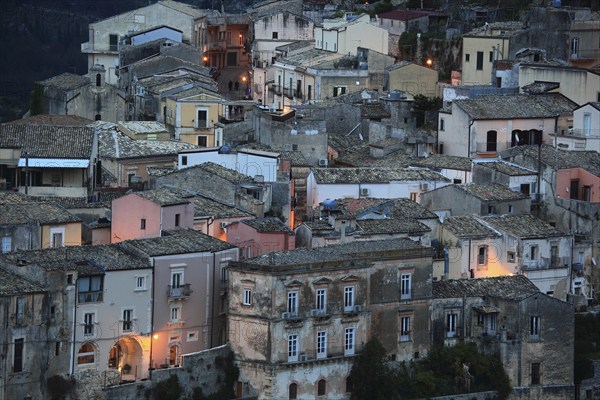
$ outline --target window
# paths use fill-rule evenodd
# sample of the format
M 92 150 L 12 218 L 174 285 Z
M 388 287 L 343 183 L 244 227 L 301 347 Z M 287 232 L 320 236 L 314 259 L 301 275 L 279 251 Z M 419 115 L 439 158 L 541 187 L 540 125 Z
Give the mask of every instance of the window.
M 91 276 L 89 277 L 80 277 L 77 282 L 78 290 L 78 303 L 98 302 L 103 301 L 103 276 Z
M 21 324 L 23 323 L 24 315 L 25 303 L 25 299 L 22 297 L 18 297 L 16 298 L 15 309 L 15 320 L 16 324 Z
M 317 334 L 316 350 L 316 355 L 318 359 L 327 357 L 327 331 L 318 331 Z
M 137 276 L 136 279 L 136 290 L 145 290 L 146 288 L 146 281 L 144 276 Z
M 333 92 L 333 97 L 335 97 L 343 95 L 346 93 L 346 87 L 334 87 Z
M 171 277 L 171 284 L 172 288 L 178 288 L 182 286 L 183 284 L 183 272 L 172 272 Z
M 73 274 L 67 274 L 67 285 L 72 285 L 73 283 Z
M 23 355 L 24 351 L 24 338 L 20 338 L 15 340 L 14 344 L 13 361 L 13 372 L 19 372 L 23 371 L 23 363 L 24 359 Z
M 272 39 L 278 39 L 278 32 L 272 32 Z
M 576 57 L 578 53 L 578 47 L 579 41 L 578 37 L 573 37 L 571 40 L 571 55 L 572 57 Z
M 531 316 L 530 321 L 530 339 L 533 340 L 538 340 L 540 339 L 541 317 L 539 316 Z
M 59 356 L 60 354 L 60 346 L 61 348 L 60 342 L 56 342 L 55 345 L 55 356 Z
M 296 383 L 292 383 L 289 385 L 288 392 L 288 397 L 290 400 L 294 400 L 297 399 L 297 385 Z
M 497 131 L 493 130 L 489 130 L 491 131 L 487 131 L 487 135 L 486 150 L 484 151 L 491 152 L 496 152 L 497 150 Z
M 109 51 L 118 51 L 118 35 L 116 34 L 109 34 Z
M 354 306 L 355 299 L 354 298 L 354 286 L 346 286 L 344 289 L 344 311 L 352 311 L 352 310 Z
M 96 86 L 99 87 L 101 86 L 101 74 L 99 73 L 95 75 L 96 82 Z
M 132 324 L 133 310 L 131 309 L 126 309 L 124 310 L 123 311 L 123 322 L 122 329 L 125 333 L 126 332 L 132 331 Z
M 489 53 L 489 62 L 491 63 L 495 60 L 493 59 L 494 57 L 494 53 L 495 52 L 491 51 Z
M 559 249 L 558 245 L 552 245 L 550 250 L 551 266 L 558 266 L 559 264 Z
M 182 156 L 181 164 L 185 166 L 187 166 L 187 160 L 188 162 L 187 156 Z
M 486 246 L 479 246 L 478 249 L 478 254 L 477 261 L 478 265 L 482 265 L 483 266 L 487 265 L 488 255 L 488 247 Z
M 176 227 L 180 226 L 180 214 L 176 214 L 175 217 L 175 225 Z
M 177 307 L 171 307 L 170 314 L 170 318 L 171 322 L 177 322 L 180 320 L 181 316 L 181 307 L 179 306 L 175 306 Z
M 327 293 L 326 289 L 317 289 L 316 296 L 316 309 L 320 312 L 324 314 L 326 311 L 326 293 Z
M 244 288 L 243 291 L 243 305 L 247 305 L 248 306 L 252 305 L 252 290 L 249 288 Z
M 63 236 L 63 232 L 52 232 L 51 235 L 51 247 L 57 248 L 55 247 L 60 247 L 64 246 Z
M 199 128 L 208 128 L 208 110 L 203 110 L 199 109 L 198 111 L 197 109 L 197 114 L 196 127 Z
M 411 274 L 402 274 L 401 277 L 401 300 L 411 299 Z
M 465 62 L 470 62 L 470 54 L 466 53 L 468 54 L 465 54 Z
M 410 316 L 403 316 L 402 318 L 401 316 L 400 332 L 401 338 L 400 336 L 400 341 L 405 342 L 410 340 L 411 323 L 411 319 Z
M 140 228 L 141 230 L 145 230 L 146 228 L 146 219 L 141 219 L 140 222 Z
M 487 324 L 486 328 L 488 335 L 492 336 L 495 335 L 496 327 L 496 322 L 497 318 L 496 314 L 491 313 L 493 314 L 487 314 Z
M 78 365 L 93 364 L 95 361 L 95 350 L 94 346 L 90 343 L 84 343 L 80 348 L 78 352 L 77 363 Z
M 507 261 L 513 263 L 515 262 L 516 257 L 515 252 L 511 251 L 508 251 L 507 254 Z
M 94 313 L 85 313 L 84 316 L 84 336 L 89 336 L 94 334 Z
M 287 308 L 287 312 L 288 312 L 293 315 L 297 315 L 298 309 L 298 292 L 296 291 L 290 291 L 289 293 L 288 291 Z
M 207 141 L 208 137 L 206 136 L 199 135 L 198 137 L 197 135 L 197 145 L 201 147 L 207 147 Z
M 509 205 L 508 208 L 508 213 L 513 213 L 514 209 L 513 205 Z
M 322 379 L 318 381 L 317 390 L 317 395 L 320 396 L 325 396 L 326 394 L 326 380 L 324 379 Z
M 457 320 L 458 315 L 455 313 L 448 313 L 446 317 L 446 329 L 447 337 L 451 338 L 457 336 Z
M 531 366 L 531 385 L 539 385 L 541 381 L 540 378 L 540 363 L 532 363 Z
M 7 253 L 11 251 L 12 249 L 12 237 L 8 236 L 6 236 L 2 238 L 2 253 Z
M 356 328 L 352 327 L 350 328 L 346 328 L 345 330 L 344 347 L 344 354 L 347 355 L 353 355 L 355 351 L 355 329 Z
M 415 201 L 416 203 L 418 194 L 417 192 L 411 192 L 409 196 L 409 197 L 411 201 Z
M 483 52 L 477 52 L 477 60 L 476 69 L 478 70 L 482 70 L 483 68 Z
M 587 138 L 588 137 L 590 136 L 591 128 L 591 114 L 587 113 L 585 113 L 583 117 L 584 117 L 583 125 L 584 127 L 584 134 Z
M 439 129 L 440 131 L 444 131 L 445 127 L 445 121 L 442 117 L 440 120 L 440 124 Z
M 530 259 L 532 260 L 536 260 L 538 256 L 538 246 L 536 245 L 531 245 L 530 250 Z
M 462 179 L 453 179 L 453 184 L 460 184 L 462 183 Z
M 298 335 L 296 334 L 292 334 L 288 336 L 288 362 L 293 362 L 298 361 Z
M 187 341 L 189 342 L 193 342 L 198 341 L 198 331 L 190 331 L 188 332 L 187 333 Z

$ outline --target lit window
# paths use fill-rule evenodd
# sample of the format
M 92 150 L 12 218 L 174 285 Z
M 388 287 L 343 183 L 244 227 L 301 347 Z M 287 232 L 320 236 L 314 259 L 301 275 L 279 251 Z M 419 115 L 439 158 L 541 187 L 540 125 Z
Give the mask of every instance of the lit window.
M 95 360 L 95 349 L 92 343 L 84 343 L 80 348 L 78 352 L 77 363 L 79 365 L 94 364 Z

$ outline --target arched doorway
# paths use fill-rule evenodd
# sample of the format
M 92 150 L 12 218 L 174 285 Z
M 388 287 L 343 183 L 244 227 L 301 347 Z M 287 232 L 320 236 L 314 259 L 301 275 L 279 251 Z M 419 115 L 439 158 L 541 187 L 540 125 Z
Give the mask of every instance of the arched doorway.
M 109 368 L 118 370 L 122 374 L 122 379 L 127 380 L 138 379 L 142 378 L 143 370 L 143 351 L 141 345 L 134 338 L 122 338 L 113 345 L 109 352 L 108 364 Z
M 179 365 L 180 350 L 178 345 L 177 344 L 173 344 L 169 346 L 169 366 L 175 366 Z

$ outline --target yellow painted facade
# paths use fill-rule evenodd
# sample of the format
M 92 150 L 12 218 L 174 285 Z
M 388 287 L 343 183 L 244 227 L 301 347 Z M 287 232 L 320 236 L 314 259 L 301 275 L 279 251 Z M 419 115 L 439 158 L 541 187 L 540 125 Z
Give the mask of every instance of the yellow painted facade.
M 82 246 L 82 226 L 81 222 L 76 222 L 72 223 L 69 223 L 57 225 L 41 225 L 41 247 L 43 248 L 67 246 Z
M 411 63 L 391 70 L 388 73 L 388 90 L 399 90 L 414 95 L 420 94 L 429 97 L 433 97 L 437 95 L 436 89 L 438 80 L 438 72 L 434 69 Z
M 488 85 L 492 84 L 492 72 L 494 60 L 505 60 L 508 56 L 510 38 L 497 36 L 463 36 L 463 43 L 462 66 L 462 85 Z

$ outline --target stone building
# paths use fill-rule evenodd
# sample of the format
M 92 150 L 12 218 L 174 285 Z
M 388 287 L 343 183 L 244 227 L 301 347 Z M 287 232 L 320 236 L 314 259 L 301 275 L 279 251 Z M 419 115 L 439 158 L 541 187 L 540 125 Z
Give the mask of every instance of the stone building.
M 262 398 L 319 398 L 340 399 L 348 397 L 350 388 L 347 381 L 354 358 L 372 335 L 378 337 L 390 355 L 397 360 L 408 360 L 427 351 L 430 344 L 428 309 L 431 297 L 431 251 L 408 238 L 378 241 L 366 241 L 314 249 L 300 249 L 284 252 L 275 252 L 241 262 L 229 265 L 229 341 L 235 353 L 240 372 L 240 383 L 246 388 L 245 392 Z
M 561 399 L 574 398 L 573 372 L 574 368 L 574 310 L 573 305 L 544 294 L 523 275 L 505 277 L 439 281 L 433 282 L 433 294 L 431 326 L 433 343 L 437 345 L 451 345 L 461 342 L 476 342 L 481 352 L 489 354 L 498 354 L 513 387 L 513 397 L 518 398 L 528 398 Z

